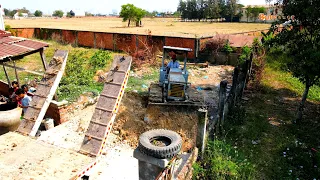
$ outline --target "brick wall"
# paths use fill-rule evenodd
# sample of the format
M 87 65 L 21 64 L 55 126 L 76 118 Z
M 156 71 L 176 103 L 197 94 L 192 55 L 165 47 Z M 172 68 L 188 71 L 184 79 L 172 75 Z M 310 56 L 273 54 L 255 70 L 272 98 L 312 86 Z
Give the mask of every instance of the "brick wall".
M 12 34 L 15 35 L 28 38 L 34 37 L 45 40 L 50 39 L 67 44 L 71 44 L 75 46 L 83 46 L 93 48 L 106 49 L 116 51 L 135 52 L 136 49 L 143 48 L 144 46 L 142 42 L 147 42 L 152 45 L 156 49 L 162 50 L 164 45 L 169 46 L 175 46 L 179 47 L 190 48 L 194 51 L 188 54 L 188 59 L 194 59 L 199 57 L 199 52 L 204 42 L 213 37 L 193 38 L 176 37 L 158 36 L 152 36 L 129 34 L 114 33 L 85 31 L 69 30 L 52 29 L 44 28 L 17 28 L 12 30 Z M 236 33 L 228 36 L 240 35 L 250 37 L 256 37 L 261 36 L 261 31 L 252 31 L 250 32 Z M 265 32 L 268 30 L 261 30 Z

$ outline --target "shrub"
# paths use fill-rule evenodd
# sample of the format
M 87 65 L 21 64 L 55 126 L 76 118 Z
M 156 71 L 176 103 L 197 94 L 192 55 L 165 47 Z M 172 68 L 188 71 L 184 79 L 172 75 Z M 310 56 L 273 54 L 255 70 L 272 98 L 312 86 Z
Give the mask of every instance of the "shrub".
M 239 57 L 239 64 L 243 64 L 248 58 L 249 60 L 249 57 L 251 53 L 251 48 L 250 48 L 247 46 L 243 46 L 241 50 L 241 55 Z
M 58 94 L 60 98 L 69 100 L 70 101 L 76 100 L 81 94 L 87 91 L 93 91 L 97 90 L 101 91 L 103 86 L 102 83 L 95 82 L 93 78 L 98 68 L 99 69 L 104 69 L 111 61 L 111 52 L 107 51 L 100 50 L 90 57 L 87 56 L 88 51 L 77 51 L 69 56 L 68 61 L 65 72 L 65 77 L 64 75 L 62 79 L 58 90 Z
M 5 31 L 10 31 L 11 30 L 11 26 L 9 25 L 5 25 Z
M 216 53 L 222 50 L 224 46 L 226 41 L 224 39 L 220 38 L 214 38 L 216 39 L 211 39 L 202 44 L 200 49 L 202 53 L 203 52 Z

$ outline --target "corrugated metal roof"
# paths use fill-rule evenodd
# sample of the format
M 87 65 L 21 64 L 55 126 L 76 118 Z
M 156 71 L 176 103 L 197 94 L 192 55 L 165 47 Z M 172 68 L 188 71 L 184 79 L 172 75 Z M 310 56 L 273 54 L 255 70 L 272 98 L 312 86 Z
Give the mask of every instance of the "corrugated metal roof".
M 35 52 L 44 47 L 50 46 L 46 43 L 32 40 L 24 38 L 19 37 L 11 36 L 11 34 L 0 30 L 0 61 L 6 61 L 13 57 L 23 55 L 34 51 Z
M 214 36 L 213 39 L 224 39 L 229 41 L 230 45 L 230 46 L 235 47 L 241 47 L 246 46 L 251 47 L 253 42 L 256 37 L 255 36 L 239 35 L 235 34 L 237 35 L 222 34 L 221 34 Z

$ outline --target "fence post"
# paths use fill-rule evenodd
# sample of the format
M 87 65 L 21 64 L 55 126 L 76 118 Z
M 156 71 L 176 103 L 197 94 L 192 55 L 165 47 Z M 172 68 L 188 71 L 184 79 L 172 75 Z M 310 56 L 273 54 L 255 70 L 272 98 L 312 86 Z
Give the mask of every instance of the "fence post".
M 224 120 L 224 109 L 226 97 L 226 95 L 227 81 L 225 80 L 220 82 L 219 96 L 218 113 L 218 132 L 221 132 L 222 131 L 222 127 Z
M 247 68 L 246 74 L 246 78 L 245 87 L 246 89 L 246 86 L 250 79 L 252 67 L 253 57 L 253 53 L 251 53 L 250 58 L 250 59 L 246 61 L 246 70 Z
M 207 132 L 206 133 L 208 118 L 208 111 L 205 109 L 199 109 L 198 112 L 198 127 L 196 141 L 196 146 L 199 150 L 201 153 L 201 159 L 202 159 L 204 155 L 206 142 Z
M 239 68 L 237 67 L 234 68 L 232 83 L 231 94 L 232 96 L 231 107 L 234 107 L 236 103 L 237 95 L 236 91 L 237 92 L 238 81 L 239 73 Z
M 241 99 L 243 95 L 244 89 L 246 88 L 247 80 L 248 72 L 249 62 L 250 64 L 249 60 L 246 60 L 246 61 L 242 70 L 242 73 L 241 71 L 239 78 L 240 76 L 240 82 L 238 83 L 241 83 L 240 98 Z

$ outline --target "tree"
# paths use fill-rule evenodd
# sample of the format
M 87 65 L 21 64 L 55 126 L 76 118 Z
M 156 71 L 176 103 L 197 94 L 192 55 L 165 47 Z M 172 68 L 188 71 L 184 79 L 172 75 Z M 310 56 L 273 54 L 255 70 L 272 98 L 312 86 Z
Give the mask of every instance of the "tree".
M 285 23 L 286 26 L 279 32 L 277 34 L 271 42 L 271 45 L 281 48 L 285 54 L 289 57 L 285 63 L 287 69 L 305 85 L 305 89 L 299 106 L 297 115 L 296 122 L 300 122 L 302 118 L 302 115 L 310 87 L 316 84 L 320 84 L 320 20 L 320 12 L 318 8 L 320 7 L 320 1 L 318 0 L 310 1 L 296 0 L 284 1 L 283 14 L 286 16 L 295 16 L 291 20 Z M 283 24 L 284 20 L 279 20 L 278 22 L 274 23 L 269 32 L 273 32 L 278 31 L 278 26 Z
M 89 12 L 85 12 L 85 16 L 95 16 L 93 14 Z
M 249 22 L 249 18 L 251 18 L 252 11 L 252 7 L 249 5 L 246 9 L 246 13 L 245 11 L 247 18 L 247 22 Z
M 187 19 L 188 18 L 187 3 L 185 1 L 181 0 L 180 0 L 177 10 L 177 11 L 181 13 L 181 18 L 183 19 Z
M 234 17 L 236 14 L 238 10 L 238 3 L 237 1 L 239 0 L 227 0 L 226 11 L 228 16 L 229 15 L 231 19 L 231 23 L 232 22 Z
M 242 4 L 238 4 L 237 6 L 238 12 L 237 16 L 241 19 L 241 18 L 243 15 L 243 7 L 246 7 Z
M 136 23 L 137 28 L 138 27 L 141 26 L 142 23 L 141 22 L 142 18 L 146 15 L 146 11 L 140 8 L 136 8 L 135 11 L 136 11 L 135 14 L 135 19 L 134 19 Z
M 16 10 L 11 10 L 13 11 L 9 11 L 9 16 L 12 17 L 19 11 Z
M 197 19 L 198 17 L 197 7 L 197 3 L 196 0 L 188 0 L 187 3 L 187 9 L 186 7 L 188 14 L 188 19 Z
M 9 16 L 10 10 L 5 8 L 4 9 L 5 16 Z
M 266 11 L 267 10 L 263 7 L 253 7 L 251 10 L 251 18 L 255 19 L 254 20 L 254 23 L 258 17 L 260 13 L 265 13 Z
M 62 10 L 58 10 L 54 11 L 55 12 L 51 15 L 55 17 L 61 17 L 59 18 L 63 17 L 63 13 L 64 14 Z
M 122 5 L 121 8 L 120 17 L 122 17 L 124 22 L 128 20 L 128 27 L 130 26 L 131 20 L 132 22 L 135 18 L 136 14 L 136 7 L 132 4 L 124 4 L 126 5 Z
M 219 4 L 220 13 L 220 17 L 225 17 L 227 15 L 227 11 L 226 0 L 219 0 L 218 4 Z
M 36 17 L 42 17 L 43 14 L 42 11 L 38 10 L 36 10 L 34 14 Z
M 196 8 L 198 13 L 197 15 L 198 17 L 199 22 L 200 20 L 205 18 L 205 10 L 207 7 L 207 5 L 205 1 L 203 0 L 197 0 L 197 8 Z
M 69 13 L 68 11 L 66 17 L 70 18 L 75 17 L 75 14 L 73 10 L 69 10 L 71 11 Z
M 25 8 L 27 7 L 22 7 L 24 8 L 17 10 L 22 13 L 27 13 L 28 15 L 29 12 L 30 11 Z

